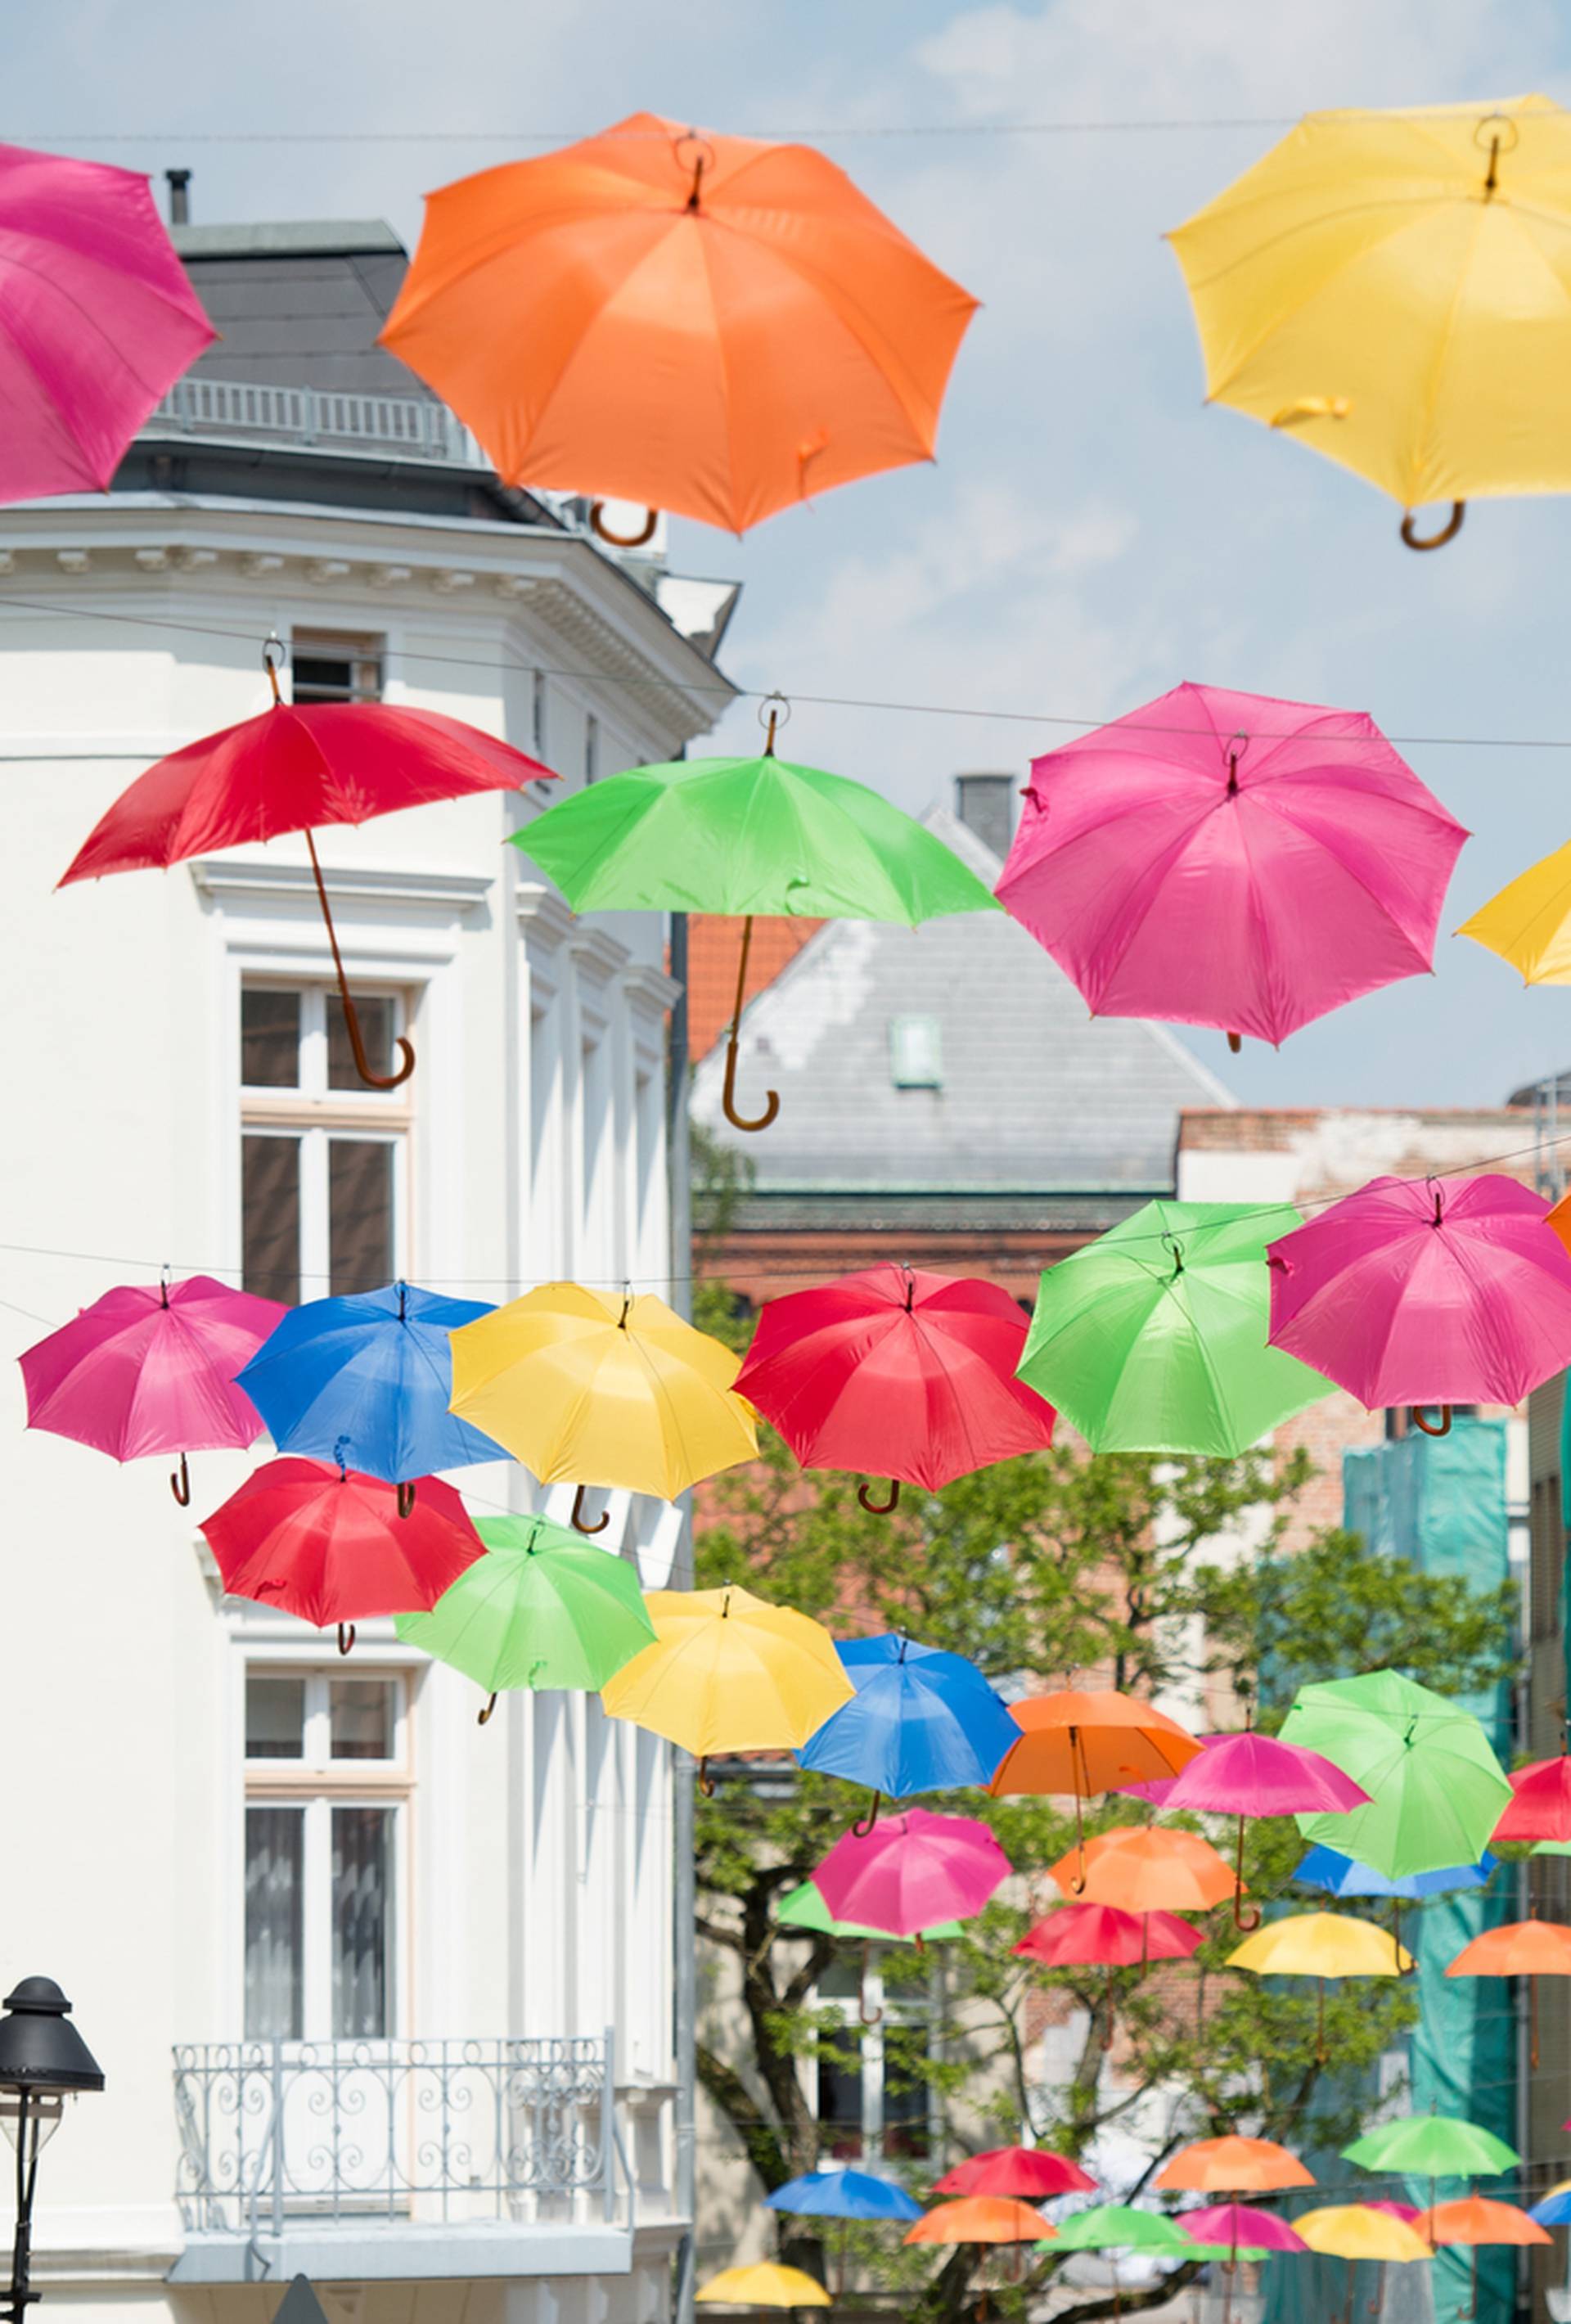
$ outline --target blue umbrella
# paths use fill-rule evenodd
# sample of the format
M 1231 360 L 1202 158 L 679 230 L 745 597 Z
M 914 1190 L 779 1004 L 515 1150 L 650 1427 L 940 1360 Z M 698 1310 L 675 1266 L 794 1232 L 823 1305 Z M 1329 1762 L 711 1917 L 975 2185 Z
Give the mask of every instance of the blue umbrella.
M 1337 1896 L 1375 1897 L 1412 1900 L 1486 1886 L 1496 1868 L 1496 1859 L 1486 1852 L 1475 1864 L 1392 1877 L 1325 1846 L 1315 1846 L 1302 1858 L 1292 1877 L 1298 1885 L 1318 1889 Z
M 844 2169 L 811 2172 L 792 2180 L 765 2198 L 767 2208 L 802 2215 L 853 2219 L 891 2219 L 909 2222 L 922 2217 L 922 2207 L 898 2185 L 872 2174 Z
M 808 1739 L 797 1755 L 802 1766 L 861 1783 L 896 1798 L 929 1791 L 988 1784 L 1021 1730 L 975 1665 L 963 1657 L 891 1634 L 837 1644 L 837 1652 L 856 1693 Z
M 1530 2209 L 1528 2216 L 1539 2225 L 1550 2227 L 1571 2223 L 1571 2187 L 1555 2190 Z M 793 2183 L 806 2184 L 805 2181 Z
M 434 1472 L 510 1457 L 505 1450 L 448 1410 L 453 1379 L 449 1332 L 492 1312 L 488 1304 L 453 1299 L 400 1282 L 365 1294 L 317 1300 L 291 1310 L 238 1376 L 266 1424 L 280 1452 L 314 1455 L 400 1485 Z

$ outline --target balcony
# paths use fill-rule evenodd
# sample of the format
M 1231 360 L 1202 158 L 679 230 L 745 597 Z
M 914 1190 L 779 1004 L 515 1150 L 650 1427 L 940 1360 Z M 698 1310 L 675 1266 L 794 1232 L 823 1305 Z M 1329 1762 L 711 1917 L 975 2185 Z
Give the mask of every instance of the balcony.
M 410 460 L 488 470 L 490 463 L 472 435 L 445 405 L 429 400 L 242 382 L 192 374 L 178 382 L 157 405 L 140 432 L 145 437 L 178 436 L 249 444 L 268 444 L 362 454 L 381 460 Z
M 616 2087 L 612 2035 L 602 2037 L 243 2043 L 178 2047 L 173 2077 L 181 2152 L 177 2197 L 186 2228 L 186 2246 L 169 2280 L 188 2284 L 288 2280 L 299 2272 L 327 2281 L 629 2273 L 636 2239 L 675 2236 L 666 2190 L 666 2085 Z

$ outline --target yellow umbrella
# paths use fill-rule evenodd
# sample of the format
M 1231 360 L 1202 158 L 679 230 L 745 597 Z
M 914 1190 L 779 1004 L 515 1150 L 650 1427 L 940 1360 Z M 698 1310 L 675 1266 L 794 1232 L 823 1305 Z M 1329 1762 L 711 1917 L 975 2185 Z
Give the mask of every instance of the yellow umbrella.
M 1512 881 L 1465 921 L 1457 931 L 1501 956 L 1520 972 L 1525 985 L 1571 983 L 1571 846 L 1570 843 L 1534 864 Z
M 1353 2324 L 1355 2264 L 1360 2261 L 1408 2263 L 1433 2258 L 1433 2247 L 1405 2221 L 1362 2204 L 1317 2209 L 1294 2218 L 1291 2225 L 1314 2253 L 1346 2259 L 1346 2324 Z M 1371 2302 L 1371 2313 L 1377 2313 L 1381 2303 L 1377 2299 Z
M 727 2269 L 711 2279 L 694 2294 L 696 2302 L 711 2302 L 733 2307 L 827 2307 L 831 2304 L 829 2293 L 821 2283 L 800 2270 L 772 2263 Z
M 1229 1955 L 1226 1965 L 1263 1975 L 1312 1976 L 1318 1981 L 1317 2057 L 1326 2063 L 1324 2021 L 1325 1979 L 1358 1976 L 1393 1977 L 1413 1969 L 1413 1957 L 1380 1924 L 1346 1914 L 1316 1913 L 1274 1920 L 1251 1935 Z
M 1571 302 L 1565 285 L 1571 212 L 1571 115 L 1538 94 L 1488 105 L 1311 114 L 1246 173 L 1171 236 L 1191 297 L 1205 356 L 1208 396 L 1285 430 L 1388 492 L 1407 511 L 1438 499 L 1455 503 L 1448 526 L 1424 540 L 1405 516 L 1401 537 L 1414 549 L 1438 546 L 1458 530 L 1468 497 L 1571 491 L 1571 431 L 1563 384 L 1571 369 Z
M 454 1411 L 511 1452 L 544 1482 L 578 1481 L 573 1521 L 584 1533 L 603 1529 L 582 1520 L 582 1489 L 588 1485 L 625 1488 L 670 1499 L 692 1483 L 754 1456 L 758 1443 L 752 1407 L 730 1390 L 740 1360 L 715 1339 L 697 1332 L 654 1296 L 608 1296 L 578 1284 L 557 1283 L 535 1290 L 452 1333 Z
M 742 1588 L 729 1584 L 718 1590 L 648 1593 L 644 1603 L 656 1629 L 656 1642 L 635 1655 L 601 1691 L 604 1709 L 688 1749 L 700 1761 L 700 1781 L 709 1790 L 705 1761 L 718 1753 L 797 1748 L 854 1693 L 829 1633 L 822 1625 L 799 1612 L 759 1600 Z

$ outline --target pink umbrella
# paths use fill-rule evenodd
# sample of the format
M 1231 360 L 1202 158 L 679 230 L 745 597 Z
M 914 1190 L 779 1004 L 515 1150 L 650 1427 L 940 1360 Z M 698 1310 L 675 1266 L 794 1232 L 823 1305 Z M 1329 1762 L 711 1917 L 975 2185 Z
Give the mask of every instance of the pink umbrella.
M 976 1820 L 914 1809 L 880 1821 L 866 1833 L 854 1828 L 843 1834 L 812 1876 L 833 1918 L 911 1937 L 944 1921 L 965 1918 L 981 1908 L 1012 1870 L 1001 1846 L 986 1825 Z
M 1496 1842 L 1535 1842 L 1547 1840 L 1557 1843 L 1571 1840 L 1571 1757 L 1563 1755 L 1520 1768 L 1508 1776 L 1513 1796 L 1493 1830 L 1491 1845 Z
M 107 489 L 125 448 L 165 392 L 216 336 L 159 218 L 146 176 L 101 164 L 0 145 L 0 402 L 7 420 L 0 447 L 0 501 Z
M 1445 1434 L 1454 1402 L 1515 1405 L 1571 1360 L 1571 1256 L 1554 1233 L 1544 1231 L 1548 1204 L 1518 1181 L 1497 1173 L 1418 1180 L 1377 1178 L 1268 1247 L 1272 1268 L 1271 1340 L 1348 1389 L 1369 1408 L 1408 1404 L 1428 1434 Z M 1423 1422 L 1418 1406 L 1441 1406 L 1438 1426 Z
M 1162 1808 L 1179 1778 L 1176 1775 L 1163 1777 L 1124 1784 L 1112 1787 L 1122 1796 L 1130 1796 Z M 1212 1744 L 1227 1738 L 1213 1733 L 1203 1733 L 1196 1738 L 1203 1750 L 1209 1748 Z
M 1237 1815 L 1234 1924 L 1244 1932 L 1260 1927 L 1262 1916 L 1257 1908 L 1246 1916 L 1242 1910 L 1245 1818 L 1274 1817 L 1315 1812 L 1343 1812 L 1369 1803 L 1369 1795 L 1342 1770 L 1318 1753 L 1251 1731 L 1211 1738 L 1207 1748 L 1185 1767 L 1162 1803 L 1167 1809 Z
M 1446 886 L 1465 834 L 1416 778 L 1367 715 L 1186 684 L 1154 703 L 1034 761 L 1026 810 L 997 890 L 1002 902 L 1070 974 L 1095 1013 L 1205 1025 L 1278 1043 L 1306 1022 L 1379 986 L 1429 971 Z
M 188 1451 L 250 1446 L 263 1432 L 263 1421 L 234 1378 L 288 1312 L 278 1303 L 235 1290 L 208 1277 L 196 1276 L 179 1283 L 114 1288 L 20 1357 L 28 1406 L 28 1425 L 72 1438 L 122 1461 L 178 1452 L 180 1466 L 170 1482 L 181 1506 L 189 1504 Z
M 1236 2256 L 1240 2248 L 1281 2252 L 1305 2252 L 1310 2248 L 1286 2221 L 1259 2207 L 1234 2204 L 1219 2204 L 1181 2213 L 1175 2222 L 1195 2242 L 1228 2247 Z

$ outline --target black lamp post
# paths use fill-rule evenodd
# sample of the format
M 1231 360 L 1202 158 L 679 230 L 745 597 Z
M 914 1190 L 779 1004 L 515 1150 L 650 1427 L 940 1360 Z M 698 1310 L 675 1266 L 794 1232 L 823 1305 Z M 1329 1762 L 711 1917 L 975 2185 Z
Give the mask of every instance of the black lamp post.
M 68 2016 L 71 2006 L 57 1984 L 45 1977 L 25 1978 L 5 2000 L 0 2024 L 0 2126 L 14 2142 L 16 2157 L 16 2220 L 8 2307 L 3 2312 L 4 2324 L 25 2324 L 25 2308 L 41 2296 L 29 2291 L 32 2218 L 39 2153 L 61 2119 L 65 2098 L 76 2092 L 102 2090 L 104 2075 Z

